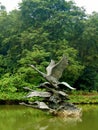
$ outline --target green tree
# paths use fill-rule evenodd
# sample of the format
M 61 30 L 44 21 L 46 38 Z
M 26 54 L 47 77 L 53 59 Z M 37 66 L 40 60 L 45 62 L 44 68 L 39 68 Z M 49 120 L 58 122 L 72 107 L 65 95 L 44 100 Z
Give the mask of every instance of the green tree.
M 22 84 L 26 83 L 28 84 L 30 83 L 33 87 L 35 86 L 43 80 L 36 72 L 29 67 L 28 68 L 28 64 L 32 64 L 37 65 L 37 66 L 41 71 L 45 71 L 45 67 L 49 64 L 51 58 L 57 61 L 58 61 L 64 53 L 66 55 L 69 61 L 69 65 L 63 75 L 62 80 L 68 81 L 72 86 L 81 74 L 83 70 L 84 66 L 85 65 L 81 65 L 81 61 L 78 60 L 83 59 L 78 57 L 78 54 L 80 54 L 80 51 L 77 44 L 80 38 L 82 39 L 85 25 L 85 17 L 86 17 L 84 9 L 77 7 L 74 2 L 70 1 L 71 2 L 68 2 L 64 0 L 29 0 L 23 0 L 20 4 L 20 9 L 18 10 L 13 10 L 13 11 L 9 13 L 5 12 L 0 15 L 0 30 L 2 30 L 0 33 L 0 61 L 1 61 L 0 65 L 1 77 L 2 79 L 6 79 L 5 76 L 8 72 L 9 76 L 6 78 L 10 78 L 11 79 L 7 82 L 7 86 L 10 81 L 11 81 L 13 85 L 12 86 L 14 85 L 14 81 L 19 81 L 19 83 Z M 21 80 L 24 82 L 20 82 Z M 21 87 L 24 85 L 20 85 Z M 18 86 L 19 84 L 15 85 Z
M 75 45 L 77 45 L 77 50 L 78 48 L 80 58 L 82 62 L 82 63 L 85 67 L 84 73 L 80 76 L 78 83 L 79 83 L 78 85 L 80 89 L 87 89 L 89 90 L 94 89 L 98 89 L 98 86 L 94 84 L 97 84 L 98 83 L 97 79 L 98 65 L 98 39 L 97 41 L 98 37 L 98 13 L 94 12 L 92 15 L 88 16 L 88 17 L 85 21 L 85 27 L 81 36 L 78 42 L 80 43 Z

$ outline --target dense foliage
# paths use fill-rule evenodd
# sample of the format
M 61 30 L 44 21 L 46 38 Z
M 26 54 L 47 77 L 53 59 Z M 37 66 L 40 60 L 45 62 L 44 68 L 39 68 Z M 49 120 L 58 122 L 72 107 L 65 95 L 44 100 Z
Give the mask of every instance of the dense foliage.
M 69 61 L 69 64 L 63 74 L 62 80 L 67 82 L 78 89 L 87 90 L 98 90 L 98 31 L 98 13 L 96 12 L 92 13 L 91 15 L 87 15 L 84 9 L 76 6 L 74 2 L 70 1 L 68 2 L 65 0 L 22 0 L 22 3 L 19 4 L 19 9 L 11 11 L 12 12 L 7 13 L 4 6 L 0 5 L 0 20 L 0 79 L 0 91 L 14 92 L 23 91 L 23 86 L 28 86 L 36 90 L 36 86 L 44 80 L 42 77 L 31 68 L 27 64 L 33 64 L 39 68 L 40 70 L 44 72 L 46 67 L 49 63 L 51 59 L 58 61 L 64 53 L 66 55 Z

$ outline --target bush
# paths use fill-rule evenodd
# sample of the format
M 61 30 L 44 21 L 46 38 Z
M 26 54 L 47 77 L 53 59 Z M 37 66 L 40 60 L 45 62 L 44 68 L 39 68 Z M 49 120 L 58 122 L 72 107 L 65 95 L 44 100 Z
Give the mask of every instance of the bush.
M 14 75 L 10 75 L 8 72 L 7 75 L 6 73 L 0 81 L 0 89 L 2 92 L 5 91 L 10 92 L 23 91 L 23 87 L 28 86 L 30 86 L 30 84 L 26 82 L 22 79 L 21 75 L 16 74 Z

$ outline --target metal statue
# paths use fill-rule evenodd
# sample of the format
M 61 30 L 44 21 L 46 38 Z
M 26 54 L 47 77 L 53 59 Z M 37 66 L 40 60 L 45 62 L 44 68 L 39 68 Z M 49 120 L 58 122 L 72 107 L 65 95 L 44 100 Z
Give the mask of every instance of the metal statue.
M 24 89 L 30 91 L 27 96 L 24 97 L 26 98 L 35 97 L 39 97 L 43 99 L 40 102 L 39 100 L 31 103 L 29 102 L 28 104 L 24 103 L 22 103 L 23 105 L 30 106 L 34 108 L 38 108 L 44 110 L 44 109 L 49 110 L 56 115 L 56 114 L 59 115 L 59 114 L 61 115 L 67 113 L 69 115 L 71 112 L 73 116 L 75 114 L 77 114 L 77 115 L 81 113 L 81 110 L 77 108 L 77 107 L 70 103 L 69 104 L 67 100 L 69 100 L 68 94 L 66 94 L 66 90 L 65 86 L 69 88 L 70 89 L 74 90 L 76 89 L 72 87 L 66 82 L 60 82 L 59 80 L 61 77 L 63 72 L 67 66 L 68 65 L 68 61 L 66 57 L 63 55 L 62 59 L 57 63 L 56 64 L 54 60 L 51 60 L 51 61 L 47 68 L 46 67 L 47 74 L 44 73 L 39 70 L 33 65 L 28 65 L 31 67 L 35 70 L 48 81 L 43 83 L 42 83 L 37 87 L 41 87 L 39 88 L 42 89 L 44 88 L 44 91 L 39 91 L 33 90 L 27 87 L 24 87 Z
M 51 61 L 48 67 L 46 68 L 47 74 L 44 73 L 38 70 L 34 65 L 29 65 L 33 68 L 47 80 L 53 87 L 57 88 L 61 85 L 63 85 L 71 89 L 76 89 L 72 87 L 67 83 L 65 82 L 60 82 L 58 81 L 61 77 L 64 70 L 68 64 L 68 61 L 66 57 L 64 55 L 63 57 L 56 65 L 55 62 L 56 61 L 52 60 Z

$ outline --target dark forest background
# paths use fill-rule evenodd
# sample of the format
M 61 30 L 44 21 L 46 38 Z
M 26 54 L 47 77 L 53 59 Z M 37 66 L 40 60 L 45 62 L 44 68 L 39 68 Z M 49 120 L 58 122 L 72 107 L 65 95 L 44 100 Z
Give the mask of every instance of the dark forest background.
M 6 8 L 0 3 L 0 91 L 3 92 L 19 92 L 23 91 L 23 87 L 28 86 L 35 89 L 38 84 L 43 82 L 44 80 L 38 73 L 28 66 L 28 64 L 32 64 L 36 66 L 40 70 L 44 72 L 50 61 L 53 58 L 56 62 L 60 60 L 63 54 L 67 56 L 69 62 L 68 66 L 64 72 L 61 80 L 67 82 L 78 90 L 87 90 L 89 91 L 94 90 L 98 90 L 98 13 L 94 12 L 90 15 L 86 14 L 85 8 L 77 7 L 75 3 L 71 1 L 67 2 L 66 0 L 22 0 L 22 3 L 19 4 L 19 9 L 10 11 L 12 12 L 7 13 Z

